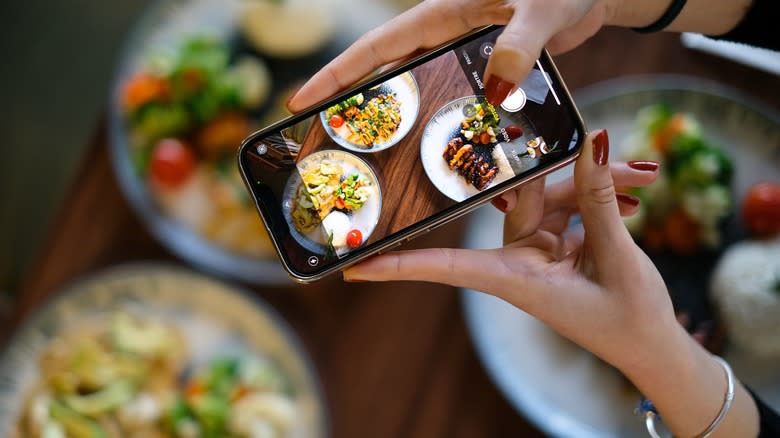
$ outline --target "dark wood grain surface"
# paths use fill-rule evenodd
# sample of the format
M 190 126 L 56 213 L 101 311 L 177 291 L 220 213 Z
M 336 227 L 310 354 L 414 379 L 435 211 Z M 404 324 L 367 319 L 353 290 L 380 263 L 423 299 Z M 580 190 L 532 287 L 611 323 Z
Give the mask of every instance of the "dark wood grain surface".
M 545 436 L 509 405 L 482 368 L 472 345 L 462 315 L 457 290 L 446 286 L 418 283 L 346 284 L 335 278 L 311 286 L 283 289 L 256 287 L 256 292 L 272 304 L 292 324 L 314 361 L 323 384 L 331 416 L 331 431 L 333 437 L 464 437 L 505 436 L 538 437 Z M 84 275 L 118 263 L 141 260 L 177 261 L 142 226 L 118 189 L 107 152 L 105 126 L 101 125 L 80 171 L 51 226 L 47 242 L 23 283 L 17 323 L 26 317 L 60 287 Z M 677 35 L 665 34 L 642 36 L 620 29 L 605 29 L 578 50 L 557 58 L 558 65 L 572 90 L 605 79 L 631 74 L 678 73 L 714 80 L 736 87 L 751 97 L 780 110 L 778 77 L 708 55 L 682 49 Z M 414 246 L 458 246 L 464 223 L 458 222 L 443 227 L 414 242 Z
M 371 241 L 375 241 L 405 228 L 450 206 L 454 203 L 438 191 L 426 175 L 420 156 L 420 141 L 428 121 L 440 108 L 458 98 L 474 94 L 453 52 L 448 53 L 411 71 L 419 87 L 420 104 L 418 114 L 413 126 L 404 138 L 390 148 L 374 153 L 360 154 L 360 158 L 364 159 L 376 173 L 382 192 L 382 210 L 378 223 L 371 236 Z M 302 146 L 300 156 L 303 157 L 320 150 L 339 148 L 320 123 L 313 123 L 312 129 Z M 403 105 L 411 102 L 402 102 Z

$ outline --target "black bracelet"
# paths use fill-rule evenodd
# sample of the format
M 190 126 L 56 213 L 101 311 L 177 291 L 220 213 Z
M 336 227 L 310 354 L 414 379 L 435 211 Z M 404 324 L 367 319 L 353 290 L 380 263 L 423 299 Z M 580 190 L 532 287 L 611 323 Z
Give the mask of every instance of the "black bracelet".
M 671 24 L 676 18 L 685 6 L 687 0 L 673 0 L 672 3 L 662 16 L 658 20 L 647 26 L 638 28 L 633 28 L 631 29 L 639 33 L 652 33 L 661 31 Z

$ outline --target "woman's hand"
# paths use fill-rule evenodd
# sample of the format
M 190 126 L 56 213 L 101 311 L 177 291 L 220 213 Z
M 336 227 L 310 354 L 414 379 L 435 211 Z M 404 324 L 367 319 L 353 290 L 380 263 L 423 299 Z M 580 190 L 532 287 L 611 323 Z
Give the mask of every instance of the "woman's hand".
M 507 25 L 497 41 L 483 77 L 488 100 L 495 104 L 501 103 L 515 85 L 524 79 L 545 46 L 554 54 L 574 48 L 592 35 L 604 24 L 610 11 L 609 6 L 613 0 L 428 0 L 423 2 L 368 33 L 311 78 L 288 103 L 289 110 L 296 112 L 314 104 L 342 90 L 383 66 L 406 58 L 422 50 L 433 48 L 480 27 L 492 24 Z
M 483 291 L 505 300 L 542 321 L 556 331 L 618 368 L 655 404 L 668 427 L 678 436 L 694 436 L 704 430 L 721 408 L 726 386 L 723 370 L 701 346 L 692 339 L 678 323 L 664 282 L 654 265 L 632 239 L 620 217 L 636 213 L 639 199 L 617 192 L 616 187 L 636 187 L 651 184 L 658 175 L 658 164 L 653 162 L 633 162 L 608 165 L 608 138 L 605 130 L 588 136 L 575 166 L 574 178 L 544 189 L 544 180 L 537 180 L 517 189 L 516 207 L 504 218 L 504 247 L 490 250 L 430 249 L 396 252 L 376 257 L 344 271 L 344 281 L 416 280 L 436 282 Z M 713 437 L 755 436 L 757 432 L 757 410 L 743 386 L 737 382 L 734 406 Z M 580 213 L 582 224 L 570 229 L 569 220 L 574 213 Z
M 296 113 L 333 95 L 388 64 L 408 58 L 423 50 L 436 47 L 480 27 L 492 24 L 507 26 L 498 39 L 483 76 L 488 100 L 495 105 L 500 104 L 516 85 L 523 81 L 544 47 L 553 54 L 562 53 L 578 46 L 605 25 L 628 26 L 645 26 L 660 17 L 669 5 L 670 0 L 426 0 L 365 35 L 311 78 L 288 102 L 288 108 Z M 743 17 L 752 0 L 737 0 L 726 2 L 713 2 L 709 0 L 688 0 L 684 9 L 668 29 L 676 31 L 688 31 L 716 35 L 724 33 L 733 28 Z
M 480 290 L 503 299 L 541 320 L 560 333 L 621 369 L 628 368 L 663 350 L 663 344 L 648 348 L 649 343 L 658 343 L 658 330 L 675 334 L 680 330 L 664 282 L 652 263 L 635 244 L 620 217 L 635 213 L 639 202 L 637 198 L 617 192 L 614 186 L 629 187 L 644 186 L 653 182 L 658 174 L 658 164 L 653 162 L 607 165 L 608 141 L 606 130 L 594 135 L 590 135 L 576 165 L 574 178 L 546 188 L 542 179 L 520 187 L 517 206 L 506 216 L 504 228 L 504 248 L 490 250 L 434 249 L 395 252 L 371 259 L 344 272 L 344 280 L 424 280 Z M 582 216 L 582 225 L 569 229 L 569 218 L 577 212 Z

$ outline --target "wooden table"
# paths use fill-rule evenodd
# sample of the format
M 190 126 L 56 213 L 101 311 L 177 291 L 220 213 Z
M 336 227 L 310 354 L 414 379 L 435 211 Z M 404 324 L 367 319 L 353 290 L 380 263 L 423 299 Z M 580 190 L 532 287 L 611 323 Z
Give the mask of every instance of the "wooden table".
M 544 436 L 511 407 L 485 373 L 474 350 L 463 319 L 458 291 L 451 287 L 418 283 L 346 284 L 335 278 L 316 285 L 291 289 L 255 288 L 294 326 L 314 360 L 323 383 L 331 417 L 333 437 L 389 437 Z M 153 259 L 176 260 L 148 234 L 119 191 L 108 156 L 104 123 L 101 126 L 52 227 L 46 244 L 23 283 L 18 321 L 25 317 L 59 287 L 83 275 L 122 262 Z M 777 77 L 707 55 L 688 51 L 680 46 L 678 36 L 668 34 L 641 36 L 622 29 L 607 29 L 574 52 L 558 58 L 559 67 L 572 90 L 601 80 L 624 75 L 661 72 L 689 74 L 729 84 L 780 110 Z M 458 221 L 415 241 L 416 246 L 458 246 L 463 224 Z

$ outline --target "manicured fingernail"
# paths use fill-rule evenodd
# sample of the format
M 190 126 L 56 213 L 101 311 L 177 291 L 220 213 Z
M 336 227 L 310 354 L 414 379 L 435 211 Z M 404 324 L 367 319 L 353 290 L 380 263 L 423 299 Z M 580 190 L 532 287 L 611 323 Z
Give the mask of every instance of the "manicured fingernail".
M 493 105 L 497 106 L 501 104 L 509 94 L 514 87 L 514 83 L 505 80 L 492 74 L 487 80 L 485 86 L 485 92 L 487 100 Z
M 626 162 L 628 166 L 636 170 L 643 171 L 655 172 L 659 167 L 659 162 L 655 161 L 643 160 L 633 160 Z
M 638 206 L 640 203 L 640 199 L 634 196 L 628 194 L 622 193 L 617 193 L 616 196 L 617 201 L 631 206 L 634 207 Z
M 602 130 L 597 134 L 593 140 L 593 159 L 596 164 L 600 166 L 606 165 L 608 161 L 609 151 L 609 142 L 607 130 Z
M 506 213 L 507 205 L 507 201 L 501 197 L 496 197 L 491 200 L 492 205 L 499 210 L 504 213 Z

